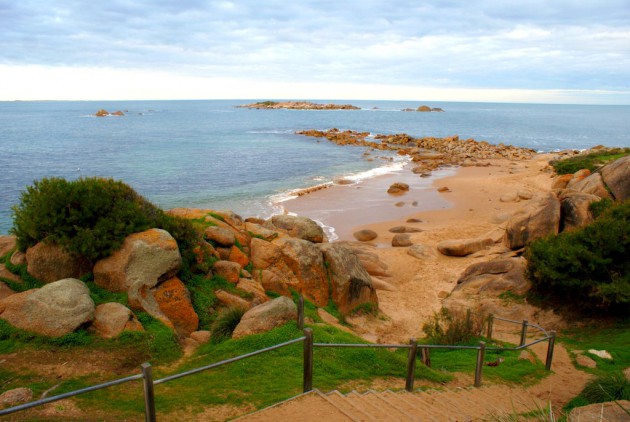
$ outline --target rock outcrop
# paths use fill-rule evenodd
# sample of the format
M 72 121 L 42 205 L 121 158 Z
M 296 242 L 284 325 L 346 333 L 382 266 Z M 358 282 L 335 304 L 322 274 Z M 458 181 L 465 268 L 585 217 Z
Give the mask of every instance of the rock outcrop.
M 118 336 L 124 331 L 143 331 L 144 329 L 133 312 L 125 306 L 119 303 L 113 302 L 109 302 L 97 306 L 94 313 L 94 320 L 89 328 L 94 331 L 104 338 L 114 338 Z
M 26 259 L 28 263 L 27 270 L 30 275 L 43 282 L 48 283 L 66 278 L 80 278 L 88 273 L 92 270 L 91 264 L 85 260 L 74 257 L 62 247 L 58 245 L 50 243 L 39 242 L 34 246 L 27 249 L 26 254 Z
M 92 321 L 94 316 L 95 306 L 89 294 L 89 290 L 84 283 L 77 279 L 67 278 L 50 283 L 39 289 L 33 289 L 12 295 L 0 301 L 0 318 L 6 321 L 15 327 L 47 336 L 58 337 L 72 332 L 81 326 Z
M 332 299 L 342 314 L 347 314 L 351 312 L 360 305 L 368 303 L 378 306 L 378 298 L 372 284 L 370 276 L 361 264 L 357 256 L 344 246 L 336 244 L 323 244 L 319 246 L 324 255 L 324 260 L 327 264 L 328 277 L 331 281 Z
M 599 201 L 601 198 L 595 195 L 579 192 L 567 191 L 562 193 L 560 197 L 562 218 L 562 230 L 569 230 L 584 227 L 592 222 L 593 222 L 593 216 L 589 208 L 591 203 Z
M 630 198 L 630 156 L 626 156 L 621 158 L 620 158 L 602 168 L 601 175 L 605 184 L 610 190 L 616 199 L 620 201 L 624 201 Z
M 358 110 L 361 108 L 348 104 L 335 104 L 331 103 L 327 104 L 321 104 L 304 101 L 288 101 L 284 102 L 268 101 L 258 102 L 244 105 L 236 106 L 238 108 L 263 109 L 282 109 L 305 110 Z
M 438 243 L 437 248 L 439 252 L 446 256 L 463 257 L 485 249 L 494 243 L 492 239 L 488 238 L 474 238 L 470 239 L 461 239 L 445 240 Z
M 294 302 L 290 299 L 286 297 L 279 297 L 270 301 L 250 309 L 243 315 L 239 323 L 232 334 L 232 338 L 240 338 L 251 335 L 269 331 L 290 321 L 297 320 L 297 308 Z
M 16 237 L 12 236 L 0 235 L 0 257 L 2 257 L 12 250 L 16 248 Z
M 136 309 L 141 309 L 170 326 L 172 325 L 157 303 L 152 290 L 162 281 L 172 278 L 177 272 L 181 265 L 181 257 L 175 239 L 166 231 L 159 229 L 150 229 L 144 232 L 132 234 L 125 239 L 121 248 L 109 257 L 98 261 L 94 267 L 94 281 L 96 285 L 113 292 L 127 292 L 130 306 Z
M 552 193 L 546 193 L 536 196 L 510 218 L 507 224 L 506 233 L 504 238 L 504 242 L 507 247 L 514 250 L 521 248 L 533 240 L 552 234 L 558 234 L 560 223 L 560 203 L 557 197 Z
M 279 239 L 274 242 L 281 248 L 282 256 L 284 261 L 291 271 L 299 281 L 298 290 L 306 298 L 319 306 L 327 306 L 329 298 L 329 288 L 324 266 L 323 255 L 319 248 L 313 243 L 306 240 L 292 238 L 294 239 Z
M 458 280 L 454 291 L 461 291 L 467 294 L 491 294 L 495 297 L 504 292 L 510 291 L 516 294 L 521 295 L 525 294 L 531 286 L 530 282 L 526 278 L 524 274 L 526 263 L 525 258 L 502 258 L 473 264 L 466 268 Z
M 265 223 L 264 227 L 271 230 L 282 232 L 292 237 L 295 237 L 316 243 L 322 243 L 325 237 L 323 229 L 314 221 L 306 217 L 293 216 L 289 215 L 276 215 Z

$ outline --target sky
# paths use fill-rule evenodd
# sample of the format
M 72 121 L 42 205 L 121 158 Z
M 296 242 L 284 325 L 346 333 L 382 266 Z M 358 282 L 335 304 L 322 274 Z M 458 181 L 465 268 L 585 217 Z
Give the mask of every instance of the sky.
M 116 0 L 98 1 L 72 0 L 0 0 L 0 100 L 264 99 L 318 99 L 474 101 L 605 104 L 630 104 L 630 0 L 463 0 L 253 0 L 231 1 L 193 0 Z

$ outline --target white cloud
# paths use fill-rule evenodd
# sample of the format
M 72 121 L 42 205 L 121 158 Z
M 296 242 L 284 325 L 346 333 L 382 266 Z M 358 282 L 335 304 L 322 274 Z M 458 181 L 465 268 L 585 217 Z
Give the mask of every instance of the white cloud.
M 579 92 L 619 91 L 619 99 L 630 89 L 627 70 L 630 66 L 630 9 L 626 0 L 586 0 L 576 3 L 568 0 L 516 2 L 482 0 L 478 2 L 349 0 L 341 2 L 330 0 L 292 2 L 277 0 L 263 2 L 245 1 L 182 0 L 178 2 L 116 1 L 96 3 L 68 0 L 59 5 L 37 0 L 0 4 L 0 64 L 21 74 L 29 74 L 28 68 L 42 68 L 69 82 L 65 89 L 33 81 L 41 98 L 51 99 L 96 92 L 98 87 L 90 84 L 79 92 L 77 79 L 91 81 L 91 74 L 98 73 L 125 86 L 125 92 L 140 94 L 149 90 L 129 85 L 131 80 L 139 86 L 156 75 L 175 84 L 190 80 L 205 85 L 218 80 L 239 80 L 244 87 L 251 81 L 281 86 L 295 84 L 306 90 L 309 85 L 328 83 L 328 87 L 361 86 L 413 87 L 419 85 L 464 91 L 471 88 L 499 90 L 502 94 L 520 92 L 571 92 L 570 100 Z M 22 94 L 3 83 L 0 95 L 22 98 L 33 95 L 27 86 Z M 170 82 L 154 85 L 152 91 L 165 98 Z

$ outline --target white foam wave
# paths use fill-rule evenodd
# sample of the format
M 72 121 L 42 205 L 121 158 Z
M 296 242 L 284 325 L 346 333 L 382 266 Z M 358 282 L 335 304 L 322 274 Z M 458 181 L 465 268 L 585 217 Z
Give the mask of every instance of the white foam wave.
M 250 130 L 245 133 L 256 134 L 292 134 L 294 131 L 291 129 L 263 129 L 259 130 Z

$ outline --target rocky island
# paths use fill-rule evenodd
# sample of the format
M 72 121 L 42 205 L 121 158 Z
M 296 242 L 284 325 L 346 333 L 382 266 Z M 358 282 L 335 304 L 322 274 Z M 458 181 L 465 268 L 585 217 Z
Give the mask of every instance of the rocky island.
M 305 110 L 359 110 L 359 107 L 348 104 L 335 104 L 331 103 L 327 104 L 321 104 L 305 101 L 288 101 L 284 102 L 268 101 L 264 101 L 243 105 L 237 106 L 237 108 L 264 109 L 282 109 Z

